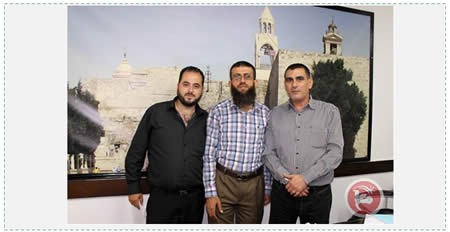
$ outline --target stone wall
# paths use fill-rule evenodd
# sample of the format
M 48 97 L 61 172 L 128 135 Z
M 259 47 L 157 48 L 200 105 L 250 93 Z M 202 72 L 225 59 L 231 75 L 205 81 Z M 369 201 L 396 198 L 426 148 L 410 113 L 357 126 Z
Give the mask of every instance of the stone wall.
M 124 168 L 124 160 L 133 136 L 140 121 L 146 110 L 152 105 L 159 102 L 171 100 L 176 96 L 176 90 L 180 69 L 176 67 L 163 67 L 157 68 L 139 69 L 128 78 L 94 79 L 82 79 L 81 82 L 83 90 L 87 90 L 92 93 L 99 102 L 99 111 L 105 131 L 105 136 L 101 138 L 100 144 L 95 152 L 96 158 L 96 166 L 105 171 L 110 171 L 114 168 L 118 167 L 123 170 Z M 221 101 L 230 98 L 230 88 L 227 81 L 210 81 L 208 91 L 206 91 L 206 81 L 202 100 L 201 98 L 200 105 L 203 109 L 208 110 Z M 259 80 L 259 84 L 257 90 L 257 101 L 263 103 L 267 87 L 267 81 Z
M 180 69 L 176 67 L 163 67 L 159 68 L 151 68 L 138 70 L 128 78 L 94 79 L 82 79 L 81 82 L 83 90 L 87 90 L 92 93 L 99 102 L 99 111 L 105 132 L 105 136 L 101 138 L 100 144 L 95 152 L 96 158 L 96 164 L 101 170 L 110 171 L 115 167 L 124 168 L 124 159 L 133 135 L 143 115 L 148 107 L 158 102 L 170 100 L 175 96 Z
M 99 102 L 99 111 L 105 131 L 105 136 L 101 138 L 101 142 L 96 151 L 96 166 L 105 171 L 109 171 L 117 167 L 124 169 L 124 159 L 135 131 L 146 109 L 156 103 L 173 99 L 176 95 L 176 90 L 180 69 L 176 67 L 159 67 L 153 68 L 138 69 L 128 78 L 94 79 L 82 79 L 81 83 L 84 90 L 91 92 Z M 288 98 L 285 91 L 283 81 L 284 70 L 289 65 L 295 62 L 300 62 L 312 66 L 314 62 L 340 58 L 344 59 L 344 67 L 353 71 L 353 79 L 366 96 L 369 97 L 369 62 L 368 58 L 328 55 L 313 53 L 307 53 L 280 49 L 271 70 L 257 70 L 258 85 L 257 90 L 257 101 L 272 107 L 286 102 Z M 203 96 L 200 102 L 201 107 L 208 110 L 220 101 L 230 98 L 230 88 L 227 81 L 209 81 L 208 92 L 205 84 Z M 361 128 L 356 137 L 355 144 L 357 158 L 367 155 L 368 122 L 367 116 Z M 268 88 L 270 93 L 266 96 Z
M 271 69 L 256 69 L 256 79 L 259 80 L 264 80 L 268 81 L 269 80 L 269 76 L 270 76 Z

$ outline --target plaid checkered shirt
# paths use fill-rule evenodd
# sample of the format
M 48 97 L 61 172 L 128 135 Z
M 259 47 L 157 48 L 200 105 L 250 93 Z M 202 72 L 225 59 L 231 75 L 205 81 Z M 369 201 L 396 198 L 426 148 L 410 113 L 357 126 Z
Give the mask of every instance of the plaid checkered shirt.
M 222 164 L 221 165 L 236 172 L 252 172 L 264 165 L 262 160 L 261 155 L 264 149 L 264 138 L 265 128 L 268 122 L 269 110 L 265 105 L 255 102 L 254 107 L 247 112 L 242 111 L 233 103 L 232 99 L 228 99 L 219 103 L 210 110 L 209 116 L 207 122 L 207 135 L 205 148 L 203 174 L 203 181 L 205 188 L 205 198 L 217 196 L 216 183 L 215 184 L 216 172 L 216 163 Z M 264 166 L 265 194 L 270 196 L 272 177 L 270 171 Z

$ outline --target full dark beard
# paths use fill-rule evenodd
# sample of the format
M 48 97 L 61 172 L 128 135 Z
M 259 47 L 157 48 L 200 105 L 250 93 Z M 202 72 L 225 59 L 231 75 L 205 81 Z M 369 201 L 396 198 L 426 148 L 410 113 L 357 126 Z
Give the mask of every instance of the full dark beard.
M 201 94 L 200 97 L 191 102 L 186 101 L 186 99 L 181 94 L 178 90 L 177 92 L 177 96 L 180 101 L 184 106 L 191 107 L 196 105 L 200 100 L 202 96 Z
M 233 101 L 233 103 L 239 107 L 247 106 L 255 104 L 256 92 L 255 86 L 250 87 L 245 93 L 238 92 L 240 91 L 232 85 L 231 86 L 231 93 Z

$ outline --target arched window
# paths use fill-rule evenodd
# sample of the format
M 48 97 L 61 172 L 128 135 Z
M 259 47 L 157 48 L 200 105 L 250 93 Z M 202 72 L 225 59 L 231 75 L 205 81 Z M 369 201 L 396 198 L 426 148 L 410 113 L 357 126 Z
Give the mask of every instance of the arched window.
M 272 46 L 268 44 L 265 44 L 260 48 L 259 53 L 259 61 L 260 67 L 261 69 L 270 70 L 274 60 L 274 56 L 275 52 Z
M 268 32 L 271 33 L 272 33 L 271 23 L 268 23 Z
M 267 33 L 266 23 L 263 23 L 263 33 Z

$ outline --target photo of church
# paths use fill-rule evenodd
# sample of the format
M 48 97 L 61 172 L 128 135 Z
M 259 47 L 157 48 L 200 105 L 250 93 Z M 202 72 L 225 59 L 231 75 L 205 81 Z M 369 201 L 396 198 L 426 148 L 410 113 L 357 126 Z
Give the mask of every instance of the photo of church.
M 160 7 L 167 11 L 179 12 L 192 11 L 199 15 L 203 12 L 220 10 L 218 15 L 226 15 L 227 11 L 231 12 L 235 11 L 252 12 L 258 16 L 253 18 L 252 29 L 255 33 L 245 30 L 239 31 L 238 37 L 242 34 L 249 38 L 253 37 L 252 44 L 241 50 L 252 52 L 241 55 L 237 52 L 235 57 L 230 51 L 230 63 L 225 62 L 214 64 L 214 59 L 207 62 L 201 61 L 197 64 L 206 74 L 204 93 L 200 103 L 201 107 L 208 110 L 218 102 L 230 97 L 230 91 L 227 82 L 227 69 L 234 59 L 244 59 L 255 64 L 256 77 L 259 82 L 256 100 L 272 108 L 287 101 L 287 96 L 283 86 L 284 71 L 289 64 L 300 62 L 312 67 L 319 62 L 342 60 L 346 69 L 353 73 L 352 81 L 365 97 L 366 106 L 360 128 L 354 138 L 354 153 L 349 158 L 369 158 L 371 85 L 370 87 L 370 17 L 358 15 L 338 10 L 315 7 L 288 7 L 262 6 L 255 7 Z M 104 132 L 103 136 L 99 137 L 95 151 L 89 154 L 68 154 L 68 174 L 120 172 L 124 171 L 124 159 L 136 128 L 143 114 L 148 107 L 155 103 L 172 99 L 175 94 L 178 75 L 183 66 L 174 60 L 173 65 L 168 65 L 140 67 L 133 62 L 136 56 L 142 56 L 129 47 L 115 53 L 116 67 L 110 71 L 110 76 L 93 77 L 85 72 L 76 78 L 70 74 L 78 65 L 78 51 L 72 48 L 82 39 L 75 40 L 80 37 L 73 28 L 80 27 L 86 19 L 81 20 L 77 17 L 88 16 L 94 11 L 101 12 L 97 15 L 106 14 L 118 15 L 118 10 L 129 13 L 130 7 L 69 7 L 69 86 L 77 86 L 93 95 L 98 103 L 98 113 Z M 300 10 L 317 13 L 323 22 L 316 37 L 302 32 L 304 23 L 299 24 L 279 25 L 287 20 L 282 16 Z M 298 47 L 283 43 L 287 38 L 292 39 L 288 32 L 298 30 L 312 45 Z M 178 57 L 177 49 L 165 52 L 164 57 Z M 188 38 L 204 33 L 199 28 L 198 31 L 189 31 Z M 218 44 L 226 44 L 230 38 L 224 38 L 223 41 L 214 41 Z M 362 44 L 359 49 L 349 47 L 358 43 Z M 177 21 L 182 19 L 167 19 L 163 18 L 159 20 Z M 354 21 L 363 22 L 366 27 L 362 27 Z M 107 25 L 111 27 L 125 27 L 120 25 Z M 230 19 L 231 31 L 235 30 Z M 317 51 L 307 51 L 308 47 Z M 121 44 L 127 47 L 133 44 Z M 209 50 L 204 49 L 206 56 Z M 341 27 L 339 20 L 343 21 Z

